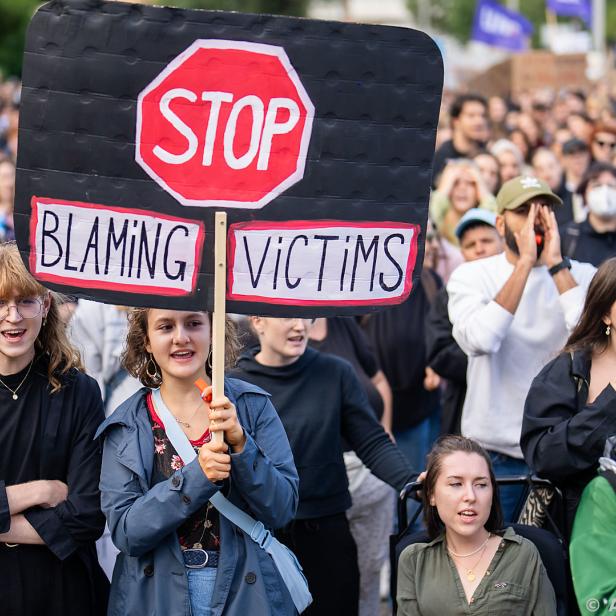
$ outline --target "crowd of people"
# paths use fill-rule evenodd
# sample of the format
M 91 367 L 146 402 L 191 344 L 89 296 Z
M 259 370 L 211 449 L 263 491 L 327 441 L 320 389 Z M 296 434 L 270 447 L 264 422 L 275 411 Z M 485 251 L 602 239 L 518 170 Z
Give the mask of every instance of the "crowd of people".
M 297 555 L 312 594 L 309 616 L 377 616 L 380 608 L 380 572 L 387 558 L 397 491 L 418 477 L 424 483 L 420 501 L 408 505 L 424 512 L 413 528 L 429 537 L 403 551 L 397 578 L 397 605 L 399 614 L 459 614 L 472 604 L 479 613 L 556 614 L 556 595 L 535 545 L 510 528 L 530 505 L 521 486 L 498 486 L 498 477 L 537 474 L 556 488 L 543 505 L 570 549 L 570 612 L 595 613 L 616 604 L 614 565 L 616 461 L 616 101 L 602 85 L 587 93 L 573 89 L 527 93 L 514 100 L 470 94 L 446 95 L 438 131 L 422 273 L 408 301 L 358 318 L 227 318 L 225 393 L 214 400 L 194 385 L 210 382 L 210 314 L 114 306 L 52 294 L 29 275 L 14 243 L 13 209 L 20 86 L 16 79 L 0 83 L 0 459 L 0 597 L 4 614 L 27 616 L 43 610 L 51 614 L 287 615 L 297 612 L 290 592 L 269 554 L 210 501 L 217 493 L 258 520 Z M 189 457 L 174 437 L 179 426 Z

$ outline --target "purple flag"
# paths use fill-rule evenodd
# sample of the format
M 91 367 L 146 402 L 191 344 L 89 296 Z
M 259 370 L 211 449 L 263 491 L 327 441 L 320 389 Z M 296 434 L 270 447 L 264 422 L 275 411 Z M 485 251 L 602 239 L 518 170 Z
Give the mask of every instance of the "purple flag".
M 533 26 L 524 16 L 514 11 L 507 9 L 499 4 L 490 0 L 478 0 L 475 13 L 471 38 L 493 46 L 515 51 L 522 51 L 528 48 L 528 37 L 533 33 Z
M 587 24 L 591 23 L 592 8 L 591 7 L 591 0 L 547 0 L 547 8 L 558 15 L 567 16 L 578 17 L 584 20 Z

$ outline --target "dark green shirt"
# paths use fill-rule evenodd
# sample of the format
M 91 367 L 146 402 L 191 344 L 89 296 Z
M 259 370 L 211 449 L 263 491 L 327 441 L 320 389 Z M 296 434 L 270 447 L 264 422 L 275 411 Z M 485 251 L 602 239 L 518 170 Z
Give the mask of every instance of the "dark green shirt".
M 510 527 L 503 532 L 501 542 L 484 576 L 471 599 L 467 601 L 463 586 L 454 563 L 447 551 L 443 534 L 430 543 L 420 543 L 411 545 L 402 552 L 399 563 L 397 600 L 399 616 L 456 616 L 460 615 L 489 616 L 556 616 L 556 601 L 554 592 L 537 550 L 532 542 L 516 534 Z

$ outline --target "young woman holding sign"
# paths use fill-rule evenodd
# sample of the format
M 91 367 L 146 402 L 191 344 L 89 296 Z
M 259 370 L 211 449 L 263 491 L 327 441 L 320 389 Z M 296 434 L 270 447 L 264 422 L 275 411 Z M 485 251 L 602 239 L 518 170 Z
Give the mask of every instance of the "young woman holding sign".
M 78 353 L 69 343 L 59 314 L 57 297 L 39 284 L 26 270 L 15 244 L 0 244 L 0 572 L 0 612 L 8 616 L 31 616 L 43 614 L 62 616 L 103 615 L 106 610 L 108 583 L 97 562 L 95 544 L 104 527 L 98 488 L 101 461 L 100 446 L 93 440 L 96 428 L 104 418 L 100 393 L 96 382 L 82 372 Z
M 230 501 L 272 529 L 286 525 L 295 513 L 298 497 L 298 479 L 286 435 L 268 396 L 258 388 L 234 379 L 225 380 L 225 395 L 208 403 L 194 383 L 199 379 L 210 382 L 206 369 L 211 341 L 211 319 L 207 313 L 138 308 L 130 313 L 127 346 L 123 359 L 125 368 L 146 386 L 121 405 L 98 430 L 105 438 L 101 482 L 102 504 L 114 543 L 121 551 L 114 568 L 109 615 L 132 616 L 158 614 L 203 616 L 218 612 L 230 616 L 251 614 L 285 616 L 295 613 L 294 605 L 270 556 L 209 502 L 222 490 Z M 229 323 L 226 340 L 228 361 L 234 357 L 235 333 Z M 214 431 L 224 432 L 224 442 L 211 437 Z

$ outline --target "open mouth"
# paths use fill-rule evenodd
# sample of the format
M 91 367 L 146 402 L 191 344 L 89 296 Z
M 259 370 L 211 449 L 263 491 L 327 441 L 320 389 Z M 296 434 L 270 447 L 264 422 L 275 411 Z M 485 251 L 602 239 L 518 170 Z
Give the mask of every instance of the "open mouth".
M 8 329 L 1 332 L 3 337 L 7 340 L 11 342 L 19 342 L 23 337 L 27 329 Z
M 183 350 L 181 351 L 177 351 L 171 354 L 171 357 L 176 360 L 182 361 L 186 360 L 190 360 L 194 355 L 195 353 L 192 351 L 187 350 Z
M 302 334 L 297 336 L 289 337 L 287 340 L 293 344 L 300 344 L 304 342 L 305 338 Z
M 477 517 L 477 513 L 475 511 L 471 510 L 464 510 L 458 513 L 458 515 L 462 517 L 465 521 L 470 521 L 476 518 Z

